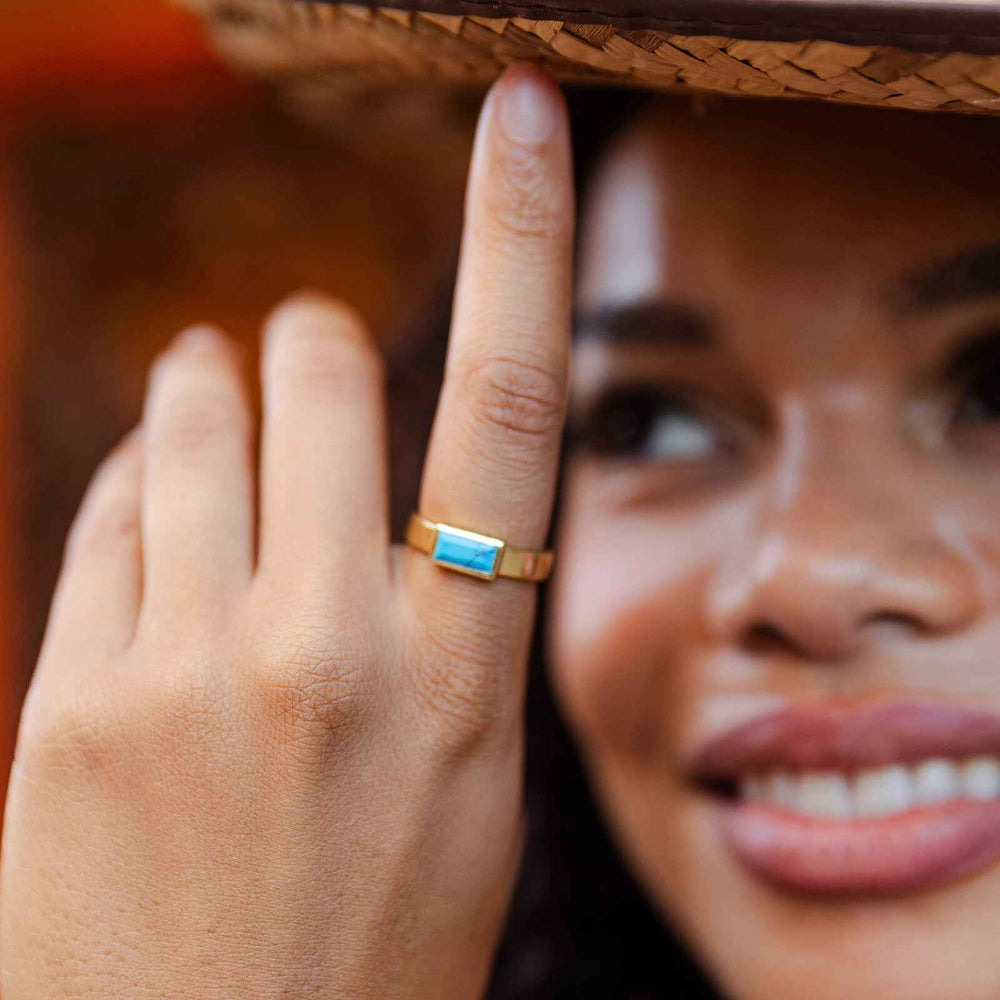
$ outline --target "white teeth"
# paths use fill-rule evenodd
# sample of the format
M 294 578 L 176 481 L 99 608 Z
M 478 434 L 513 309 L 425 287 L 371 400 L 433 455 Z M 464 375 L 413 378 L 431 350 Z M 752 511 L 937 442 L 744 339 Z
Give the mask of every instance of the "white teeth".
M 763 798 L 763 780 L 756 776 L 751 775 L 741 778 L 739 786 L 740 798 L 745 801 L 761 801 Z
M 766 777 L 763 783 L 763 798 L 770 803 L 782 807 L 794 808 L 798 798 L 798 781 L 788 773 L 783 771 L 777 771 Z
M 987 757 L 979 757 L 968 760 L 962 769 L 962 780 L 965 794 L 969 799 L 984 800 L 989 800 L 1000 796 L 1000 761 Z
M 909 769 L 898 764 L 884 768 L 860 772 L 855 779 L 854 791 L 857 814 L 863 817 L 885 816 L 906 811 L 913 803 L 913 785 Z
M 799 811 L 812 816 L 835 819 L 848 819 L 853 811 L 851 793 L 845 776 L 832 772 L 815 772 L 804 774 L 799 781 L 798 796 L 796 807 Z
M 912 766 L 894 765 L 860 771 L 852 775 L 835 771 L 793 773 L 779 770 L 745 776 L 739 783 L 740 799 L 750 802 L 759 802 L 812 817 L 837 820 L 898 815 L 917 807 L 928 807 L 959 799 L 989 801 L 1000 798 L 1000 757 L 982 756 L 959 762 L 938 758 L 928 759 Z
M 917 804 L 930 805 L 941 803 L 957 797 L 962 794 L 963 788 L 962 780 L 958 766 L 954 763 L 944 759 L 937 758 L 923 762 L 914 769 L 914 800 Z

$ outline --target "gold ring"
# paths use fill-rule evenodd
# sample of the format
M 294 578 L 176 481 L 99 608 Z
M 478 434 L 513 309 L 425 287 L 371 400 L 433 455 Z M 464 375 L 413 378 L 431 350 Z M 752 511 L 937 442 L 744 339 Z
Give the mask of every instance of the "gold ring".
M 499 577 L 532 582 L 542 582 L 551 574 L 554 558 L 553 552 L 520 549 L 507 544 L 504 540 L 453 526 L 428 520 L 416 513 L 410 517 L 405 540 L 412 547 L 430 556 L 435 563 L 448 569 L 485 580 L 493 580 Z

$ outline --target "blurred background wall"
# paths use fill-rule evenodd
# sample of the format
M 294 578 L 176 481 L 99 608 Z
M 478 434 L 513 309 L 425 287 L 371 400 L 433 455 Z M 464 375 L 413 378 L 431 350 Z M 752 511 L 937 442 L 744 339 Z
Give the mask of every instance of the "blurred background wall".
M 412 504 L 437 382 L 459 229 L 462 190 L 477 93 L 357 95 L 358 114 L 325 120 L 321 109 L 292 108 L 279 91 L 230 75 L 204 43 L 197 25 L 165 0 L 103 0 L 100 4 L 53 0 L 6 0 L 0 37 L 0 798 L 9 768 L 20 707 L 37 653 L 68 525 L 96 462 L 139 416 L 146 367 L 173 334 L 195 320 L 219 323 L 247 346 L 248 371 L 255 371 L 259 323 L 273 303 L 299 287 L 318 288 L 347 299 L 364 313 L 389 359 L 393 464 L 396 475 L 394 514 L 398 528 Z

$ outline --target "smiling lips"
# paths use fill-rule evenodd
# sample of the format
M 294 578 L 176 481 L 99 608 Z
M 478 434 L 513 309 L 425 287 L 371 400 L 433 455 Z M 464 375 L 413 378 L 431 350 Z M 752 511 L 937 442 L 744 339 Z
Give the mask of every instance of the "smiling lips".
M 725 785 L 737 791 L 734 800 L 719 802 L 723 836 L 739 860 L 772 883 L 799 891 L 838 893 L 888 892 L 914 889 L 949 880 L 1000 857 L 1000 716 L 940 705 L 882 703 L 871 705 L 833 705 L 778 712 L 743 726 L 709 743 L 695 760 L 694 777 L 705 785 Z

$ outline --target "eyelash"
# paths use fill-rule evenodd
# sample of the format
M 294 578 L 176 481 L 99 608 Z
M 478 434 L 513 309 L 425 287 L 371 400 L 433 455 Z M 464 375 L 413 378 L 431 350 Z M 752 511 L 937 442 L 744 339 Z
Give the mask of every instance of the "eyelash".
M 957 352 L 948 368 L 951 378 L 962 392 L 955 414 L 955 421 L 959 424 L 981 424 L 1000 420 L 1000 333 L 991 333 L 975 338 Z

